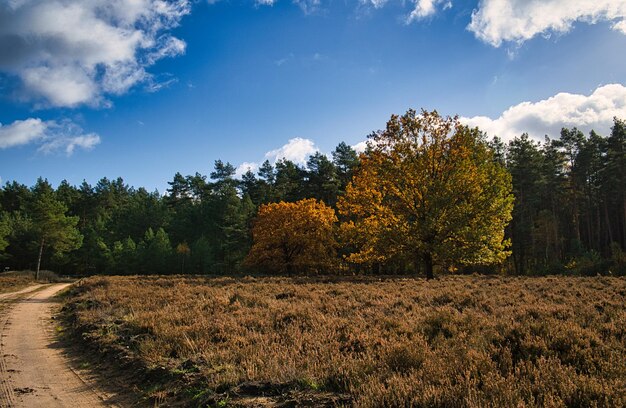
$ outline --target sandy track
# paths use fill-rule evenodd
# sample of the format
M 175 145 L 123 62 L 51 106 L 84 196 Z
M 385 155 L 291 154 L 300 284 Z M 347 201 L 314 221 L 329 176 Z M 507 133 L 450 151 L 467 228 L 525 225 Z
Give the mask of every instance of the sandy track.
M 112 406 L 103 401 L 103 394 L 99 394 L 93 387 L 70 368 L 69 362 L 55 339 L 53 322 L 51 316 L 54 303 L 50 298 L 69 284 L 54 284 L 43 287 L 36 287 L 28 289 L 39 289 L 20 297 L 15 294 L 14 306 L 4 311 L 0 319 L 0 407 L 97 407 Z M 7 301 L 5 296 L 2 300 Z
M 0 301 L 9 300 L 13 298 L 15 298 L 22 294 L 29 292 L 31 292 L 45 285 L 37 284 L 35 285 L 29 286 L 21 290 L 15 292 L 1 293 L 0 296 Z

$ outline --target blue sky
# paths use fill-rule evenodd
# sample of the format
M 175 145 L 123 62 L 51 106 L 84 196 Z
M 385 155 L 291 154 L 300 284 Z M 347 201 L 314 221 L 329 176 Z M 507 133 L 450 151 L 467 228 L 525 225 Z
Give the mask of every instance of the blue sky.
M 131 185 L 164 191 L 175 172 L 209 174 L 216 159 L 250 165 L 283 157 L 300 161 L 315 150 L 330 152 L 341 140 L 356 146 L 374 130 L 383 128 L 390 115 L 412 108 L 436 109 L 445 114 L 459 114 L 467 123 L 508 140 L 524 131 L 541 140 L 545 134 L 556 135 L 561 126 L 608 132 L 613 116 L 626 117 L 626 0 L 548 0 L 533 2 L 518 0 L 450 1 L 444 0 L 389 1 L 277 0 L 253 1 L 73 0 L 0 0 L 0 178 L 32 185 L 40 175 L 57 185 L 63 178 L 74 184 L 121 176 Z

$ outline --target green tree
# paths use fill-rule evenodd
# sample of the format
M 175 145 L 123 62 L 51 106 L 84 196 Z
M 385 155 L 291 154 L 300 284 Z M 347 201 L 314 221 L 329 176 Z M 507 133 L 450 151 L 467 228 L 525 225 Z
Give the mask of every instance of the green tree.
M 0 212 L 0 252 L 5 250 L 9 243 L 8 238 L 11 232 L 9 215 L 5 212 Z
M 56 199 L 53 189 L 46 181 L 39 179 L 36 185 L 33 189 L 33 201 L 29 212 L 32 218 L 34 232 L 38 242 L 39 250 L 36 271 L 36 279 L 39 279 L 39 274 L 43 252 L 46 246 L 50 248 L 58 254 L 76 249 L 81 246 L 83 237 L 76 228 L 79 220 L 77 216 L 66 216 L 67 208 L 63 203 Z
M 213 254 L 213 248 L 211 244 L 207 238 L 202 236 L 192 243 L 191 252 L 191 263 L 196 273 L 200 273 L 205 274 L 210 272 L 214 257 Z
M 141 268 L 145 274 L 163 274 L 172 273 L 173 259 L 173 250 L 168 236 L 163 228 L 159 228 L 155 234 L 151 228 L 148 228 L 143 239 L 137 247 L 141 261 Z
M 274 190 L 276 194 L 276 199 L 280 201 L 286 201 L 293 202 L 303 198 L 303 190 L 306 171 L 290 160 L 282 159 L 275 164 L 276 172 L 274 187 Z
M 504 238 L 504 230 L 511 218 L 513 199 L 511 192 L 511 177 L 504 167 L 498 162 L 477 128 L 471 129 L 461 124 L 457 118 L 442 117 L 436 112 L 423 111 L 419 114 L 411 110 L 401 117 L 393 115 L 385 130 L 375 133 L 371 138 L 369 151 L 362 159 L 361 165 L 338 204 L 339 211 L 349 220 L 341 225 L 348 242 L 359 249 L 347 258 L 355 263 L 411 262 L 417 271 L 421 262 L 424 266 L 427 278 L 432 278 L 434 264 L 451 267 L 470 265 L 485 265 L 501 263 L 509 255 L 507 242 Z
M 609 239 L 613 242 L 617 242 L 622 250 L 626 250 L 626 122 L 615 118 L 611 133 L 607 140 L 607 153 L 605 175 L 605 186 L 607 209 L 607 224 Z
M 359 164 L 359 156 L 355 150 L 344 142 L 341 142 L 332 153 L 333 160 L 336 170 L 340 185 L 339 187 L 341 191 L 345 191 L 346 186 L 350 181 L 354 172 Z
M 275 188 L 276 175 L 275 170 L 269 160 L 265 160 L 260 167 L 257 173 L 259 180 L 259 192 L 260 198 L 259 203 L 254 204 L 268 203 L 273 201 L 276 195 Z
M 328 205 L 334 206 L 336 202 L 340 184 L 335 166 L 324 154 L 317 152 L 309 157 L 307 164 L 307 176 L 306 191 L 305 195 L 311 198 L 315 198 L 322 201 Z

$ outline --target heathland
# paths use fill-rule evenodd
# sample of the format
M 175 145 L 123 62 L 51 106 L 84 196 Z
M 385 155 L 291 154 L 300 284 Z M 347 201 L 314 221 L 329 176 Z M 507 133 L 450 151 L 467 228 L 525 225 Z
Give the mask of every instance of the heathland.
M 271 278 L 136 277 L 94 277 L 80 281 L 65 298 L 66 324 L 95 355 L 112 357 L 127 370 L 133 370 L 137 387 L 156 403 L 214 406 L 344 406 L 367 407 L 398 406 L 463 407 L 507 406 L 580 407 L 613 407 L 626 405 L 626 282 L 625 278 L 447 276 L 434 280 L 365 277 L 323 278 Z

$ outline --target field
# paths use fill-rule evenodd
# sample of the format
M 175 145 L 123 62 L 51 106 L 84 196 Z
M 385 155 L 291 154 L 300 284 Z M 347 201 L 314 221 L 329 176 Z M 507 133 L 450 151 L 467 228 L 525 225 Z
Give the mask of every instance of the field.
M 3 293 L 16 291 L 35 283 L 34 272 L 5 272 L 0 274 L 0 293 Z
M 35 280 L 35 271 L 13 271 L 0 273 L 0 293 L 15 292 L 28 286 L 37 284 L 38 283 L 48 283 L 66 281 L 71 281 L 68 279 L 63 279 L 56 275 L 54 272 L 46 270 L 40 271 L 39 281 Z
M 553 407 L 626 406 L 626 279 L 605 277 L 586 278 L 564 277 L 526 278 L 451 276 L 435 280 L 356 278 L 352 279 L 149 277 L 96 277 L 81 281 L 66 297 L 65 313 L 68 324 L 94 350 L 138 372 L 136 385 L 155 403 L 207 406 L 285 406 L 428 407 L 541 406 Z

